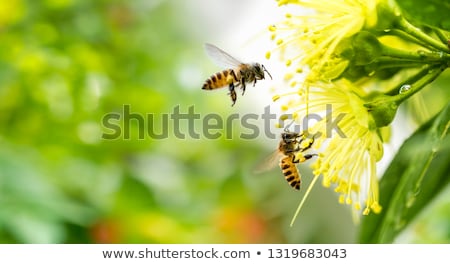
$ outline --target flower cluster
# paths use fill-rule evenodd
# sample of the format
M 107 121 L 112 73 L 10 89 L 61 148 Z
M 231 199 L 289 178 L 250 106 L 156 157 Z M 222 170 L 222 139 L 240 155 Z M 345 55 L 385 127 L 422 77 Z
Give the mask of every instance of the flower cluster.
M 281 103 L 281 109 L 288 114 L 292 114 L 294 120 L 306 117 L 311 113 L 322 114 L 324 118 L 303 132 L 315 136 L 314 146 L 320 154 L 312 165 L 315 177 L 298 208 L 296 216 L 314 184 L 321 175 L 324 187 L 334 187 L 339 196 L 339 202 L 353 205 L 355 216 L 360 212 L 366 215 L 371 212 L 380 213 L 377 171 L 377 162 L 383 157 L 383 141 L 379 129 L 390 125 L 395 116 L 399 105 L 437 77 L 448 64 L 450 56 L 445 43 L 427 35 L 406 20 L 393 1 L 383 0 L 345 0 L 327 1 L 301 0 L 279 0 L 278 5 L 289 9 L 283 22 L 269 26 L 269 30 L 276 47 L 265 54 L 268 60 L 276 53 L 286 66 L 285 80 L 290 84 L 278 90 L 289 89 L 284 92 L 279 91 L 272 99 Z M 338 118 L 339 133 L 329 133 L 327 123 Z M 404 68 L 419 69 L 398 82 L 396 78 Z M 387 84 L 390 88 L 386 89 L 379 86 L 382 80 Z M 409 48 L 411 41 L 416 45 L 413 50 Z M 332 112 L 328 113 L 326 108 L 331 106 Z M 421 50 L 414 50 L 418 46 Z
M 294 0 L 280 0 L 279 5 L 293 4 L 308 8 L 313 9 L 314 13 L 305 15 L 294 15 L 290 13 L 286 13 L 286 20 L 278 25 L 272 25 L 268 27 L 272 33 L 271 37 L 276 43 L 279 49 L 282 53 L 289 54 L 284 58 L 286 66 L 297 65 L 296 72 L 303 71 L 304 66 L 309 66 L 310 70 L 307 79 L 310 81 L 315 81 L 319 79 L 328 80 L 338 76 L 345 68 L 348 64 L 348 61 L 340 55 L 340 45 L 342 41 L 356 34 L 366 27 L 373 27 L 376 23 L 377 19 L 376 12 L 376 0 L 360 1 L 356 0 L 344 1 L 346 0 L 330 1 L 329 2 L 309 0 L 304 1 Z M 270 58 L 272 52 L 268 52 L 265 57 Z
M 326 187 L 335 186 L 335 191 L 340 194 L 339 203 L 352 204 L 355 211 L 360 211 L 364 205 L 363 214 L 368 214 L 371 210 L 377 213 L 382 209 L 378 202 L 378 188 L 376 168 L 376 162 L 383 157 L 383 144 L 377 129 L 369 128 L 371 116 L 364 106 L 364 100 L 360 97 L 361 91 L 348 81 L 342 80 L 334 83 L 317 82 L 314 86 L 309 88 L 308 104 L 304 103 L 305 96 L 297 96 L 299 100 L 289 100 L 282 108 L 290 112 L 294 119 L 303 116 L 307 116 L 307 112 L 312 113 L 319 113 L 324 117 L 307 129 L 309 134 L 315 138 L 313 147 L 321 153 L 312 165 L 316 181 L 322 174 L 322 184 Z M 330 131 L 330 122 L 338 122 L 339 131 Z M 290 97 L 285 95 L 281 97 Z M 328 109 L 332 109 L 331 113 Z

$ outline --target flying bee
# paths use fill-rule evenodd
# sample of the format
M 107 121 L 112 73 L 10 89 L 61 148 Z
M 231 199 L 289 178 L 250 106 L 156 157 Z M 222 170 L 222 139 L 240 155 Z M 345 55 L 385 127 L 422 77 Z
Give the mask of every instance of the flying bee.
M 226 68 L 225 70 L 216 73 L 207 79 L 204 83 L 202 87 L 203 90 L 212 90 L 228 86 L 230 95 L 232 102 L 232 106 L 234 105 L 237 99 L 237 95 L 234 88 L 240 87 L 242 90 L 242 95 L 244 95 L 247 83 L 253 83 L 254 87 L 257 80 L 265 79 L 265 71 L 272 80 L 272 76 L 270 74 L 262 64 L 256 63 L 243 63 L 233 57 L 219 48 L 211 44 L 205 44 L 205 50 L 209 57 L 218 65 Z
M 278 149 L 270 156 L 266 162 L 262 164 L 263 167 L 258 169 L 258 171 L 263 171 L 271 168 L 275 166 L 278 158 L 278 162 L 284 176 L 289 185 L 296 190 L 300 190 L 301 184 L 301 175 L 296 166 L 296 163 L 305 162 L 318 154 L 303 154 L 306 150 L 310 149 L 314 142 L 314 138 L 308 138 L 302 133 L 292 132 L 285 130 L 281 135 L 281 139 L 278 145 Z

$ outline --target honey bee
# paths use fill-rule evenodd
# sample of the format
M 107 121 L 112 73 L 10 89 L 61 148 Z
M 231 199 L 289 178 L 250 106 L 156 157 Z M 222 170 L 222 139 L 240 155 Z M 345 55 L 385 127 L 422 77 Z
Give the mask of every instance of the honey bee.
M 234 89 L 240 87 L 242 90 L 242 95 L 244 95 L 247 83 L 253 83 L 254 87 L 257 80 L 265 79 L 265 71 L 272 80 L 272 76 L 270 74 L 262 64 L 256 63 L 243 63 L 233 57 L 219 48 L 211 44 L 205 44 L 205 50 L 209 57 L 218 65 L 227 69 L 216 73 L 207 79 L 204 83 L 202 87 L 203 90 L 212 90 L 228 86 L 230 95 L 232 102 L 232 106 L 234 105 L 237 99 L 237 95 Z
M 281 135 L 281 139 L 279 143 L 278 148 L 258 170 L 260 172 L 271 168 L 275 166 L 278 158 L 278 162 L 284 176 L 289 185 L 296 190 L 300 190 L 301 186 L 301 175 L 296 166 L 296 163 L 305 162 L 318 154 L 303 154 L 306 150 L 310 149 L 314 142 L 314 138 L 308 138 L 302 133 L 292 132 L 285 130 Z

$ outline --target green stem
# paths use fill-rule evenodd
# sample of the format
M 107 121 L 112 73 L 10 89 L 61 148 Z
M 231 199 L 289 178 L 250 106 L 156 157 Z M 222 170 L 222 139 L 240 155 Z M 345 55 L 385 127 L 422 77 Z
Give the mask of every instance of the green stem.
M 395 93 L 391 90 L 390 94 L 375 94 L 375 97 L 367 98 L 368 103 L 365 103 L 364 105 L 372 118 L 369 121 L 369 128 L 377 128 L 387 126 L 392 122 L 396 115 L 397 110 L 400 104 L 413 95 L 418 92 L 428 84 L 438 77 L 448 66 L 446 63 L 441 65 L 435 66 L 435 65 L 426 67 L 414 76 L 407 80 L 412 82 L 403 82 L 400 87 L 396 87 L 397 92 Z
M 381 44 L 382 51 L 382 55 L 389 57 L 409 60 L 414 61 L 418 61 L 426 63 L 435 62 L 439 62 L 450 61 L 450 54 L 442 52 L 432 52 L 420 50 L 418 51 L 414 51 L 402 50 L 394 48 Z
M 446 52 L 447 53 L 449 52 L 449 48 L 443 43 L 433 38 L 426 34 L 418 28 L 408 22 L 404 17 L 400 16 L 398 22 L 397 20 L 397 24 L 402 30 L 418 39 L 427 44 L 431 47 L 440 51 Z
M 410 83 L 406 82 L 403 84 L 410 85 L 410 89 L 402 93 L 400 92 L 390 98 L 399 105 L 407 99 L 435 80 L 447 67 L 447 65 L 440 65 L 438 66 L 433 66 L 427 67 L 423 70 L 416 76 L 418 80 L 415 82 Z M 400 89 L 401 87 L 397 88 Z
M 377 69 L 396 68 L 415 68 L 423 66 L 425 64 L 429 64 L 426 62 L 419 61 L 404 59 L 388 57 L 381 57 L 376 60 L 377 65 Z
M 447 43 L 449 40 L 449 36 L 446 35 L 442 30 L 437 28 L 433 28 L 433 30 L 439 38 L 442 41 L 440 42 Z
M 405 84 L 409 84 L 411 85 L 415 83 L 421 79 L 425 76 L 437 66 L 434 65 L 428 65 L 415 74 L 411 76 L 406 80 L 402 81 L 402 83 L 401 84 L 397 84 L 386 93 L 386 95 L 394 96 L 399 94 L 399 88 L 400 87 Z
M 392 29 L 386 32 L 385 31 L 385 35 L 391 35 L 396 36 L 404 40 L 409 43 L 413 43 L 418 45 L 421 46 L 423 46 L 427 43 L 424 43 L 413 36 L 409 34 L 408 34 L 404 31 L 397 29 Z

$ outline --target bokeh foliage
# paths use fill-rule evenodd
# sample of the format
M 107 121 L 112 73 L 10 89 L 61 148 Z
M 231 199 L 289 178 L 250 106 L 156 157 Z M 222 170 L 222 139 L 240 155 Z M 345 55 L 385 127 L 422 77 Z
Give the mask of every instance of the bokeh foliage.
M 155 114 L 155 122 L 145 121 L 157 133 L 163 130 L 161 117 L 162 113 L 171 113 L 177 105 L 184 114 L 194 104 L 196 112 L 202 114 L 214 113 L 224 116 L 231 113 L 228 99 L 224 94 L 208 97 L 200 91 L 201 84 L 189 82 L 189 73 L 205 75 L 210 66 L 203 58 L 202 45 L 179 20 L 176 4 L 166 1 L 13 0 L 1 2 L 0 12 L 0 243 L 248 243 L 297 241 L 286 226 L 295 203 L 286 203 L 284 199 L 298 200 L 298 196 L 288 189 L 281 176 L 249 176 L 253 166 L 268 150 L 257 141 L 238 140 L 239 127 L 235 126 L 230 130 L 236 140 L 228 140 L 222 137 L 216 140 L 178 139 L 172 136 L 163 140 L 154 140 L 145 133 L 145 139 L 139 139 L 140 128 L 136 120 L 130 121 L 130 139 L 102 140 L 102 133 L 110 132 L 102 126 L 102 118 L 109 113 L 122 113 L 125 104 L 136 114 Z M 349 241 L 351 236 L 316 239 L 313 231 L 301 238 L 306 241 Z M 181 130 L 187 133 L 187 123 L 182 123 Z M 169 135 L 173 135 L 173 126 L 169 126 Z M 196 123 L 196 129 L 201 130 L 201 123 Z M 317 226 L 313 230 L 323 230 Z
M 214 140 L 169 137 L 163 140 L 155 140 L 147 136 L 143 140 L 138 138 L 140 130 L 136 121 L 129 123 L 131 139 L 102 140 L 102 118 L 109 113 L 122 113 L 124 105 L 129 105 L 133 113 L 155 114 L 153 131 L 163 131 L 160 114 L 169 113 L 178 105 L 181 112 L 187 112 L 189 106 L 195 105 L 195 111 L 202 115 L 214 113 L 224 116 L 234 113 L 225 94 L 205 95 L 200 89 L 201 83 L 192 82 L 192 75 L 208 76 L 211 70 L 202 50 L 202 43 L 179 19 L 184 13 L 177 9 L 177 1 L 71 0 L 7 0 L 0 3 L 0 243 L 304 243 L 345 243 L 354 241 L 355 230 L 346 207 L 338 204 L 333 193 L 318 186 L 311 195 L 298 224 L 290 229 L 289 221 L 301 196 L 289 188 L 278 170 L 261 175 L 250 175 L 255 163 L 271 151 L 258 140 L 242 140 L 238 138 L 239 126 L 232 127 L 233 140 L 222 138 Z M 304 186 L 308 185 L 311 176 L 304 170 Z M 183 123 L 181 129 L 186 132 L 188 124 Z M 173 135 L 173 126 L 169 126 L 169 135 Z M 201 122 L 195 127 L 201 131 Z
M 130 105 L 134 113 L 169 113 L 176 104 L 192 104 L 197 95 L 177 82 L 178 61 L 182 54 L 194 57 L 197 51 L 189 52 L 192 41 L 187 33 L 178 27 L 176 16 L 170 4 L 155 5 L 147 1 L 132 2 L 122 1 L 17 1 L 2 2 L 1 10 L 10 16 L 2 17 L 0 51 L 1 103 L 0 202 L 1 206 L 0 221 L 1 242 L 49 243 L 60 242 L 164 242 L 214 241 L 214 234 L 209 229 L 217 212 L 203 210 L 218 202 L 221 193 L 216 191 L 219 180 L 224 181 L 237 173 L 234 169 L 239 156 L 229 161 L 229 168 L 220 168 L 208 165 L 230 157 L 234 154 L 233 143 L 221 140 L 205 146 L 194 140 L 169 140 L 155 141 L 150 138 L 139 140 L 137 123 L 131 123 L 131 140 L 101 140 L 101 119 L 107 113 L 120 112 L 124 105 Z M 216 155 L 212 155 L 218 148 L 223 150 Z M 212 107 L 211 103 L 205 102 L 204 107 Z M 205 203 L 194 203 L 201 200 Z

